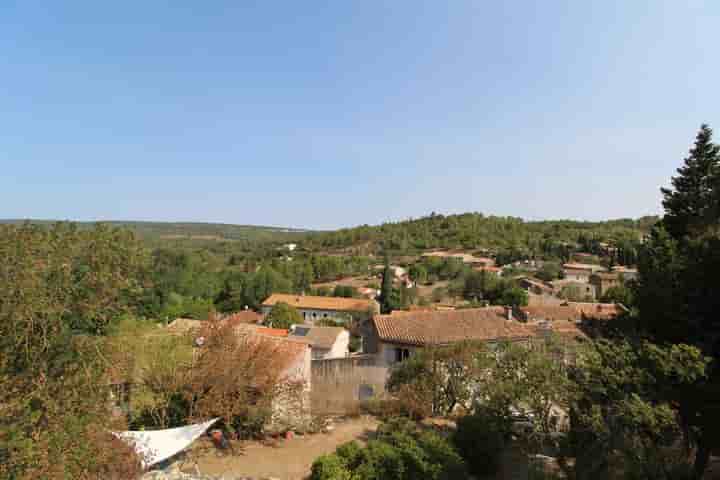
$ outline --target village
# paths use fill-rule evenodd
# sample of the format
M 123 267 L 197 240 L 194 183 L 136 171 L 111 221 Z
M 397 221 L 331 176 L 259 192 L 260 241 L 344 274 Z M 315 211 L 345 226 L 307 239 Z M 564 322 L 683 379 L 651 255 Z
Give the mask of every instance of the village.
M 494 259 L 461 252 L 433 251 L 421 255 L 416 261 L 431 258 L 459 262 L 481 275 L 501 278 L 509 273 L 514 274 L 511 281 L 525 292 L 526 300 L 514 305 L 489 305 L 441 303 L 418 305 L 381 314 L 380 289 L 361 287 L 374 279 L 383 284 L 383 276 L 390 272 L 394 288 L 415 288 L 418 280 L 408 272 L 418 272 L 412 265 L 376 265 L 367 276 L 342 278 L 334 282 L 312 286 L 331 290 L 339 286 L 352 290 L 352 297 L 275 293 L 263 300 L 257 312 L 247 308 L 236 313 L 214 314 L 207 320 L 176 318 L 161 328 L 166 334 L 187 336 L 197 351 L 203 349 L 208 328 L 226 328 L 248 341 L 273 345 L 272 353 L 283 358 L 281 376 L 300 385 L 292 394 L 274 397 L 271 419 L 265 427 L 267 435 L 291 439 L 318 418 L 345 418 L 368 410 L 368 405 L 393 398 L 387 384 L 393 370 L 422 350 L 450 347 L 457 344 L 476 343 L 491 349 L 501 344 L 513 344 L 528 349 L 538 348 L 551 340 L 561 345 L 561 353 L 555 360 L 564 365 L 574 364 L 577 345 L 612 328 L 613 322 L 630 312 L 624 304 L 599 302 L 611 288 L 623 287 L 636 279 L 637 270 L 627 266 L 613 265 L 609 270 L 597 263 L 579 263 L 584 258 L 599 260 L 597 256 L 576 253 L 571 261 L 562 265 L 561 279 L 545 281 L 531 274 L 542 269 L 543 261 L 527 261 L 498 266 Z M 230 469 L 242 471 L 242 462 L 211 465 L 211 470 Z M 571 301 L 564 298 L 569 286 L 581 293 L 581 301 Z M 132 395 L 132 385 L 126 384 L 122 397 L 126 402 Z M 286 462 L 279 474 L 299 467 Z M 127 408 L 117 403 L 118 411 L 127 412 Z M 292 254 L 295 244 L 285 247 Z M 459 404 L 456 408 L 465 409 L 471 406 Z M 526 273 L 517 275 L 519 267 Z
M 2 46 L 0 220 L 0 480 L 720 480 L 720 144 L 712 127 L 720 121 L 717 90 L 720 1 L 517 2 L 435 1 L 348 2 L 138 1 L 109 2 L 3 2 L 0 19 Z

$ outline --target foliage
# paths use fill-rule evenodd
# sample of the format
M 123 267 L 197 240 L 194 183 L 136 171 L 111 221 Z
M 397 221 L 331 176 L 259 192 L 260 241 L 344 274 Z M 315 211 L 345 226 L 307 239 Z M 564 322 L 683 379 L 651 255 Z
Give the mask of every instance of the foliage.
M 659 344 L 690 344 L 712 358 L 707 377 L 698 380 L 675 392 L 672 405 L 678 405 L 680 429 L 683 434 L 683 443 L 695 450 L 694 477 L 699 479 L 707 466 L 711 449 L 720 447 L 720 434 L 716 426 L 720 421 L 720 368 L 720 321 L 717 314 L 720 303 L 717 293 L 718 283 L 717 271 L 720 266 L 720 202 L 720 147 L 712 142 L 712 131 L 704 124 L 698 133 L 695 143 L 677 176 L 671 179 L 672 188 L 662 190 L 665 215 L 661 224 L 655 227 L 640 250 L 638 262 L 639 278 L 634 290 L 638 315 L 636 319 L 637 335 Z
M 676 404 L 673 400 L 685 387 L 705 377 L 705 371 L 708 361 L 696 348 L 685 345 L 662 347 L 646 342 L 634 344 L 624 341 L 601 341 L 593 342 L 583 357 L 582 366 L 573 372 L 574 391 L 571 406 L 571 454 L 577 458 L 575 471 L 578 479 L 608 477 L 611 467 L 636 474 L 636 478 L 673 478 L 666 473 L 676 468 L 677 459 L 667 453 L 681 441 L 681 432 L 677 422 Z
M 185 391 L 185 397 L 190 407 L 188 420 L 221 417 L 226 428 L 233 434 L 239 436 L 251 436 L 259 433 L 269 419 L 272 402 L 281 394 L 286 401 L 294 401 L 298 404 L 305 386 L 302 379 L 294 377 L 287 371 L 294 357 L 285 349 L 287 344 L 271 337 L 263 337 L 236 330 L 233 326 L 220 322 L 210 322 L 199 334 L 205 340 L 196 354 Z M 301 412 L 295 412 L 299 418 Z
M 294 307 L 284 302 L 279 302 L 274 305 L 264 320 L 265 324 L 274 328 L 288 329 L 295 324 L 303 324 L 303 318 L 299 311 Z
M 332 454 L 321 457 L 315 461 L 312 467 L 311 480 L 340 479 L 375 480 L 406 480 L 418 478 L 429 479 L 457 479 L 468 478 L 463 460 L 447 440 L 437 433 L 422 428 L 411 422 L 399 420 L 393 420 L 378 427 L 376 438 L 369 441 L 364 449 L 354 442 L 342 445 Z
M 552 262 L 548 261 L 543 263 L 542 267 L 537 271 L 536 276 L 540 279 L 546 281 L 550 281 L 555 280 L 561 278 L 562 274 L 562 269 L 561 265 L 557 262 Z
M 472 396 L 472 379 L 479 366 L 481 346 L 472 342 L 467 342 L 445 347 L 429 348 L 415 351 L 409 358 L 393 369 L 387 383 L 387 388 L 404 406 L 413 417 L 420 418 L 432 415 L 446 415 L 452 412 L 456 406 L 468 406 Z
M 671 178 L 672 188 L 662 188 L 663 200 L 665 215 L 662 221 L 664 227 L 672 237 L 678 239 L 703 229 L 710 216 L 719 212 L 712 212 L 713 203 L 716 197 L 715 177 L 720 163 L 720 147 L 712 142 L 712 130 L 706 125 L 702 125 L 696 137 L 695 143 L 689 154 L 684 161 L 684 165 L 677 169 L 678 176 Z
M 408 253 L 435 248 L 454 249 L 476 249 L 480 246 L 495 251 L 502 265 L 517 260 L 547 256 L 553 258 L 567 257 L 568 245 L 579 243 L 581 238 L 592 239 L 596 244 L 602 241 L 619 241 L 625 239 L 638 239 L 639 235 L 646 232 L 656 221 L 657 217 L 647 217 L 636 220 L 624 219 L 601 222 L 555 221 L 526 222 L 519 218 L 488 216 L 478 213 L 467 213 L 447 216 L 433 213 L 425 217 L 375 226 L 363 226 L 330 232 L 312 233 L 299 243 L 308 250 L 351 248 L 377 254 L 383 251 L 399 253 Z
M 618 303 L 630 308 L 634 306 L 635 302 L 633 289 L 625 285 L 617 285 L 607 289 L 600 299 L 601 302 L 606 303 Z
M 475 413 L 461 417 L 457 422 L 457 428 L 452 438 L 453 443 L 460 454 L 467 464 L 469 472 L 477 476 L 495 474 L 500 467 L 501 455 L 508 445 L 510 430 L 510 425 L 506 418 L 484 409 L 479 409 Z
M 85 478 L 112 478 L 130 474 L 139 466 L 129 448 L 117 444 L 107 432 L 113 428 L 124 428 L 124 423 L 111 417 L 108 404 L 107 363 L 103 361 L 104 341 L 101 335 L 110 330 L 124 313 L 131 312 L 138 306 L 146 263 L 144 251 L 130 234 L 100 225 L 91 230 L 81 230 L 70 224 L 57 224 L 46 229 L 27 224 L 0 228 L 0 326 L 0 477 L 14 479 Z
M 332 296 L 336 297 L 351 298 L 357 297 L 358 293 L 355 287 L 347 285 L 336 285 L 333 291 Z
M 391 267 L 387 256 L 385 259 L 385 264 L 382 276 L 381 292 L 378 300 L 380 304 L 380 310 L 382 314 L 389 314 L 397 305 L 399 303 L 393 287 L 394 271 Z

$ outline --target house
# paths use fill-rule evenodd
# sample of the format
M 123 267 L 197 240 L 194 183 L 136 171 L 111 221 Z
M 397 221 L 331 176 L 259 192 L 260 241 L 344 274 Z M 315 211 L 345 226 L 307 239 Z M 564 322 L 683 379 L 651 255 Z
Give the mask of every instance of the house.
M 605 269 L 599 265 L 576 263 L 567 263 L 563 265 L 563 272 L 566 280 L 574 280 L 572 281 L 587 283 L 591 275 L 596 272 L 602 271 Z
M 359 295 L 366 298 L 370 299 L 374 299 L 375 298 L 380 294 L 380 290 L 378 289 L 367 287 L 358 287 L 356 289 Z
M 582 299 L 594 301 L 596 290 L 594 286 L 589 283 L 589 279 L 586 281 L 579 281 L 572 279 L 565 278 L 560 280 L 554 280 L 550 282 L 554 293 L 559 296 L 563 293 L 563 289 L 572 289 L 577 291 L 582 297 Z
M 365 315 L 371 315 L 379 310 L 379 305 L 374 300 L 364 299 L 299 295 L 287 294 L 273 294 L 261 304 L 261 309 L 264 314 L 268 314 L 274 305 L 281 303 L 285 303 L 297 309 L 303 317 L 305 324 L 313 325 L 317 321 L 324 319 L 345 322 L 350 317 L 358 314 Z
M 623 306 L 618 304 L 608 303 L 578 302 L 566 302 L 559 305 L 540 305 L 520 307 L 516 307 L 513 311 L 514 318 L 521 322 L 531 324 L 545 323 L 560 324 L 584 324 L 594 320 L 600 320 L 605 321 L 613 319 L 619 316 L 628 310 Z
M 553 294 L 553 288 L 547 285 L 542 281 L 526 277 L 522 277 L 519 281 L 520 286 L 529 292 L 538 295 L 549 294 Z
M 624 266 L 614 266 L 611 271 L 620 275 L 623 281 L 634 280 L 638 277 L 638 270 L 634 269 Z
M 247 309 L 241 311 L 228 314 L 220 314 L 216 315 L 216 319 L 221 321 L 225 321 L 229 322 L 233 324 L 258 324 L 262 323 L 263 319 L 262 315 L 252 310 Z
M 476 257 L 471 254 L 460 252 L 438 251 L 434 251 L 432 252 L 427 252 L 422 254 L 422 257 L 452 258 L 459 259 L 462 263 L 480 267 L 481 266 L 494 266 L 495 262 L 492 258 L 484 257 Z
M 375 315 L 372 320 L 369 338 L 364 339 L 365 352 L 375 354 L 380 365 L 391 366 L 406 359 L 417 349 L 434 346 L 440 346 L 467 341 L 480 341 L 490 343 L 505 341 L 528 343 L 535 333 L 532 329 L 512 319 L 511 311 L 502 306 L 446 311 L 411 311 L 394 315 Z
M 498 267 L 492 266 L 480 266 L 476 267 L 473 267 L 473 270 L 478 272 L 482 271 L 486 272 L 491 275 L 498 277 L 502 276 L 503 269 Z
M 613 273 L 599 272 L 590 276 L 589 282 L 595 289 L 595 294 L 596 298 L 600 298 L 611 288 L 622 285 L 622 279 L 618 273 Z
M 307 341 L 311 347 L 313 360 L 339 358 L 345 357 L 349 355 L 349 344 L 350 336 L 349 331 L 341 327 L 330 327 L 316 326 L 296 325 L 291 328 L 290 334 L 290 338 L 299 338 Z

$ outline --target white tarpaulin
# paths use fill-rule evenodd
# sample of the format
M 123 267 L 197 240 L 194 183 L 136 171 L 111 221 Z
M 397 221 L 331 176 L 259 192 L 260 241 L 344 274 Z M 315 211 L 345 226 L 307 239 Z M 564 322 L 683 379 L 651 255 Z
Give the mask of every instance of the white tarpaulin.
M 204 423 L 175 428 L 151 431 L 135 431 L 115 432 L 114 434 L 128 443 L 133 446 L 135 450 L 143 460 L 143 466 L 148 467 L 167 459 L 185 449 L 204 433 L 215 422 L 220 418 L 216 418 Z

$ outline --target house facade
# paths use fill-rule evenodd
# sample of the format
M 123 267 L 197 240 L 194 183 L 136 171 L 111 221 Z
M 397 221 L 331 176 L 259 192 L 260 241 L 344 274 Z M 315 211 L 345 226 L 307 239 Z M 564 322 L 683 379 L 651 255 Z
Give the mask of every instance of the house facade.
M 358 315 L 371 315 L 379 311 L 379 306 L 377 302 L 371 299 L 364 298 L 360 299 L 350 298 L 282 294 L 273 294 L 262 303 L 261 308 L 263 314 L 267 315 L 277 303 L 285 303 L 297 309 L 303 317 L 304 324 L 313 325 L 320 320 L 330 320 L 338 322 L 346 322 L 351 317 Z
M 528 343 L 534 334 L 533 330 L 512 318 L 511 310 L 501 307 L 487 307 L 483 308 L 445 311 L 412 311 L 399 314 L 385 315 L 375 315 L 372 320 L 368 339 L 364 339 L 365 353 L 376 354 L 378 365 L 392 366 L 407 359 L 419 349 L 430 347 L 443 346 L 466 341 L 476 341 L 491 343 L 506 341 Z
M 349 348 L 350 332 L 344 328 L 340 327 L 309 326 L 303 325 L 295 325 L 290 332 L 290 338 L 295 338 L 305 340 L 311 346 L 312 356 L 312 360 L 318 360 L 348 357 L 349 353 Z
M 596 298 L 600 298 L 611 288 L 622 285 L 622 279 L 618 273 L 609 273 L 601 272 L 591 275 L 589 282 L 595 289 L 595 294 Z

